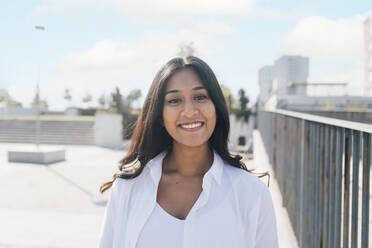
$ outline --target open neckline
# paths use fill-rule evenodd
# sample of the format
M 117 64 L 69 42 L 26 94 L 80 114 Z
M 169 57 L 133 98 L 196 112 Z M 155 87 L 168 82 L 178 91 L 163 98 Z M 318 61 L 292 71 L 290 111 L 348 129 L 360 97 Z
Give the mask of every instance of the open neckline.
M 162 212 L 170 218 L 176 220 L 178 222 L 184 222 L 186 221 L 187 215 L 185 219 L 181 219 L 175 216 L 174 216 L 166 211 L 156 200 L 156 205 L 160 208 Z

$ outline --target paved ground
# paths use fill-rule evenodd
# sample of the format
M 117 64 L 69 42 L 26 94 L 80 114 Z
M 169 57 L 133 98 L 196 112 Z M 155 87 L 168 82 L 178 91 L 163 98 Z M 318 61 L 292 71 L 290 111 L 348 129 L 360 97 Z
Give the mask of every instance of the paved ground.
M 123 156 L 123 152 L 90 146 L 65 146 L 67 161 L 48 166 L 28 164 L 13 164 L 7 163 L 7 151 L 19 148 L 26 145 L 0 143 L 0 201 L 0 247 L 48 248 L 93 247 L 97 247 L 98 236 L 107 195 L 101 196 L 98 191 L 100 184 L 110 179 L 114 171 L 118 160 Z
M 278 184 L 274 177 L 274 174 L 264 147 L 259 131 L 255 130 L 253 133 L 254 147 L 254 160 L 252 165 L 258 172 L 269 171 L 270 175 L 271 175 L 269 188 L 272 197 L 277 220 L 278 234 L 279 244 L 280 248 L 297 248 L 298 244 L 293 230 L 290 221 L 287 211 L 282 205 L 282 196 L 280 192 Z
M 29 149 L 31 145 L 0 143 L 0 203 L 0 247 L 17 248 L 51 248 L 96 247 L 104 210 L 108 194 L 101 196 L 98 191 L 99 185 L 110 178 L 116 169 L 117 163 L 125 152 L 90 146 L 58 146 L 66 149 L 67 161 L 48 166 L 27 164 L 11 164 L 7 162 L 7 151 L 24 147 Z M 270 184 L 270 189 L 273 199 L 277 217 L 280 246 L 286 248 L 297 247 L 286 211 L 281 204 L 281 197 L 276 181 L 272 178 Z M 267 162 L 267 158 L 262 146 L 259 133 L 254 133 L 255 145 L 255 160 L 249 162 L 249 167 L 255 168 L 259 171 L 266 171 L 271 169 Z

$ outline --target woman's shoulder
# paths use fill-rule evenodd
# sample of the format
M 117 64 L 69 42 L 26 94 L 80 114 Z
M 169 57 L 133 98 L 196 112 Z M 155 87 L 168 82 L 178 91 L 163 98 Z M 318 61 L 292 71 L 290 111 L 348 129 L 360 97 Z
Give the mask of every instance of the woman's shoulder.
M 245 211 L 260 211 L 262 205 L 271 204 L 271 194 L 265 180 L 259 179 L 258 175 L 240 168 L 235 167 L 228 164 L 224 168 L 228 176 L 230 185 L 233 192 L 238 202 L 240 207 Z
M 131 186 L 134 182 L 134 180 L 132 179 L 126 179 L 119 177 L 114 181 L 114 182 L 113 186 L 118 188 L 119 189 L 125 189 L 127 187 Z
M 246 190 L 252 191 L 256 193 L 261 193 L 264 191 L 268 191 L 268 187 L 267 186 L 258 176 L 260 174 L 256 174 L 240 168 L 238 168 L 229 164 L 225 164 L 224 170 L 225 170 L 229 177 L 232 184 L 237 187 Z
M 137 178 L 127 179 L 122 178 L 118 177 L 119 178 L 116 178 L 113 184 L 112 191 L 112 195 L 116 197 L 122 196 L 129 195 L 133 187 L 133 186 L 138 179 Z

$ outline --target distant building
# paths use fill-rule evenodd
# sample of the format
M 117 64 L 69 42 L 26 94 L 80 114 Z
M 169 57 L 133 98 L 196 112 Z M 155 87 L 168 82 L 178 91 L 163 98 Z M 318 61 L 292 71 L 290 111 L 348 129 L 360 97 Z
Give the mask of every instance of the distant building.
M 268 103 L 272 105 L 276 103 L 276 97 L 280 97 L 288 95 L 306 95 L 306 88 L 307 80 L 309 72 L 309 58 L 305 57 L 297 56 L 283 56 L 275 61 L 274 65 L 270 66 L 265 66 L 260 69 L 259 72 L 258 78 L 260 90 L 260 94 L 259 99 L 262 104 Z
M 309 60 L 307 57 L 295 56 L 282 56 L 274 62 L 274 65 L 266 66 L 262 67 L 258 73 L 258 80 L 260 91 L 258 106 L 266 108 L 280 108 L 296 110 L 338 110 L 342 109 L 353 110 L 365 110 L 372 109 L 372 97 L 351 96 L 347 96 L 347 92 L 346 88 L 348 84 L 344 82 L 317 82 L 309 83 L 307 79 L 309 74 Z M 372 37 L 371 40 L 369 53 L 371 57 L 368 63 L 370 66 L 369 70 L 370 86 L 369 90 L 372 91 Z M 372 27 L 372 18 L 370 18 L 371 24 Z
M 365 74 L 364 95 L 367 96 L 372 96 L 372 16 L 370 16 L 365 20 L 364 25 L 364 34 L 365 46 L 364 51 L 365 63 L 364 61 L 365 67 Z
M 7 106 L 7 102 L 9 98 L 10 100 L 10 96 L 8 92 L 4 89 L 0 89 L 0 107 L 5 107 Z
M 297 56 L 283 56 L 275 61 L 274 66 L 274 70 L 273 75 L 274 73 L 273 81 L 276 87 L 276 93 L 278 96 L 289 95 L 306 95 L 306 87 L 292 87 L 293 83 L 306 83 L 308 78 L 309 70 L 309 58 L 305 57 Z
M 259 75 L 258 79 L 259 81 L 260 95 L 260 99 L 262 102 L 266 102 L 270 97 L 272 93 L 273 70 L 273 66 L 263 66 L 259 71 Z

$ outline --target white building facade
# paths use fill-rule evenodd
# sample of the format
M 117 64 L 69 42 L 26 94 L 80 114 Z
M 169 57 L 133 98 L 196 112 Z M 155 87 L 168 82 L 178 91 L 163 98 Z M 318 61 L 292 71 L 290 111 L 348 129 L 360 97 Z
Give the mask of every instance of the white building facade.
M 272 84 L 273 78 L 273 66 L 263 66 L 259 71 L 259 78 L 258 76 L 259 81 L 260 95 L 260 99 L 262 102 L 266 102 L 270 97 L 272 93 L 273 89 L 272 90 L 273 82 Z
M 308 78 L 309 70 L 309 58 L 305 57 L 297 56 L 283 56 L 275 61 L 274 66 L 274 75 L 277 86 L 276 94 L 279 96 L 288 95 L 306 95 L 306 87 L 297 88 L 299 87 L 293 87 L 293 83 L 306 83 Z
M 309 73 L 309 58 L 305 57 L 297 56 L 282 56 L 276 60 L 272 66 L 265 66 L 260 69 L 259 72 L 258 78 L 260 90 L 260 99 L 261 103 L 265 103 L 272 100 L 271 98 L 276 97 L 282 97 L 288 95 L 306 95 L 306 85 Z M 300 85 L 305 87 L 297 87 Z

